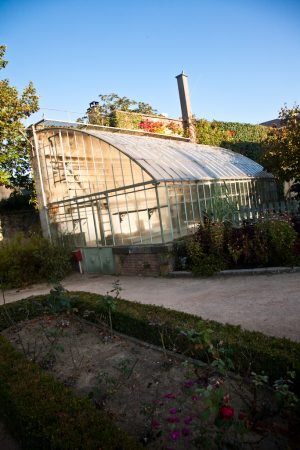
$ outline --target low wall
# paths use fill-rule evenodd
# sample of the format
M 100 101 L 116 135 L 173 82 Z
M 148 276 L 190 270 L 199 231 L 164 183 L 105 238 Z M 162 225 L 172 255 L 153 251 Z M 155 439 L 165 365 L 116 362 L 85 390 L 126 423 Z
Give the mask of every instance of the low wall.
M 163 276 L 173 271 L 174 261 L 172 253 L 172 244 L 159 244 L 157 245 L 131 246 L 125 247 L 113 247 L 113 251 L 116 274 L 125 275 L 159 276 Z

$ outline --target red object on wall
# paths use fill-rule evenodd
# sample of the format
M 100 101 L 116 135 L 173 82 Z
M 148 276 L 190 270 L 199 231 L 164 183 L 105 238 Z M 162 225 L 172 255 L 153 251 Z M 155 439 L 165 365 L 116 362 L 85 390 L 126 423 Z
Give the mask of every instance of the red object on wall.
M 83 257 L 82 259 L 82 255 L 81 250 L 77 249 L 79 250 L 73 251 L 73 254 L 75 261 L 79 262 L 82 261 Z

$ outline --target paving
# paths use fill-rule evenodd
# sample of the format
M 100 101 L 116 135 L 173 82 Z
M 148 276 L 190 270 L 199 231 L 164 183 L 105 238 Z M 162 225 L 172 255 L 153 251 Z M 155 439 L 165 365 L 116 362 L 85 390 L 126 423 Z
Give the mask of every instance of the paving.
M 76 273 L 66 278 L 62 283 L 67 290 L 82 291 L 104 294 L 112 289 L 113 282 L 119 278 L 122 289 L 121 296 L 126 299 L 136 301 L 145 304 L 153 304 L 176 310 L 194 314 L 206 319 L 210 319 L 225 323 L 240 325 L 246 329 L 259 331 L 269 335 L 289 338 L 296 341 L 300 341 L 300 272 L 285 273 L 233 276 L 215 276 L 211 278 L 161 278 L 97 275 Z M 51 286 L 45 283 L 32 286 L 24 289 L 6 291 L 6 301 L 10 302 L 31 296 L 49 292 Z

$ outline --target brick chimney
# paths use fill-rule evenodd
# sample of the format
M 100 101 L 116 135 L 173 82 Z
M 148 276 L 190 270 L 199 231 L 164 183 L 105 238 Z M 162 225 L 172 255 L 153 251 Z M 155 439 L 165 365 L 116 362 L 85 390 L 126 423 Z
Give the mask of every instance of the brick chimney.
M 180 100 L 182 114 L 183 128 L 188 131 L 188 134 L 191 142 L 196 142 L 196 135 L 195 128 L 193 122 L 192 112 L 188 86 L 188 76 L 182 71 L 181 75 L 176 76 L 177 80 Z

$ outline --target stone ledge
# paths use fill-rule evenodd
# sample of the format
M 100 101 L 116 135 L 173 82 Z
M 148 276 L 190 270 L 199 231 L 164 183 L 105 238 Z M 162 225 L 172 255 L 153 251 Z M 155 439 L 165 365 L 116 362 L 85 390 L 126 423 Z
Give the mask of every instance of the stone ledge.
M 156 244 L 158 245 L 132 246 L 127 246 L 113 247 L 113 254 L 125 255 L 136 254 L 164 254 L 169 253 L 171 248 L 169 244 Z
M 236 269 L 220 271 L 213 275 L 214 277 L 219 276 L 236 276 L 259 275 L 274 274 L 287 273 L 291 273 L 300 272 L 300 267 L 267 267 L 263 268 L 241 269 Z M 186 271 L 173 271 L 168 274 L 169 277 L 174 278 L 182 278 L 195 277 L 192 272 Z

